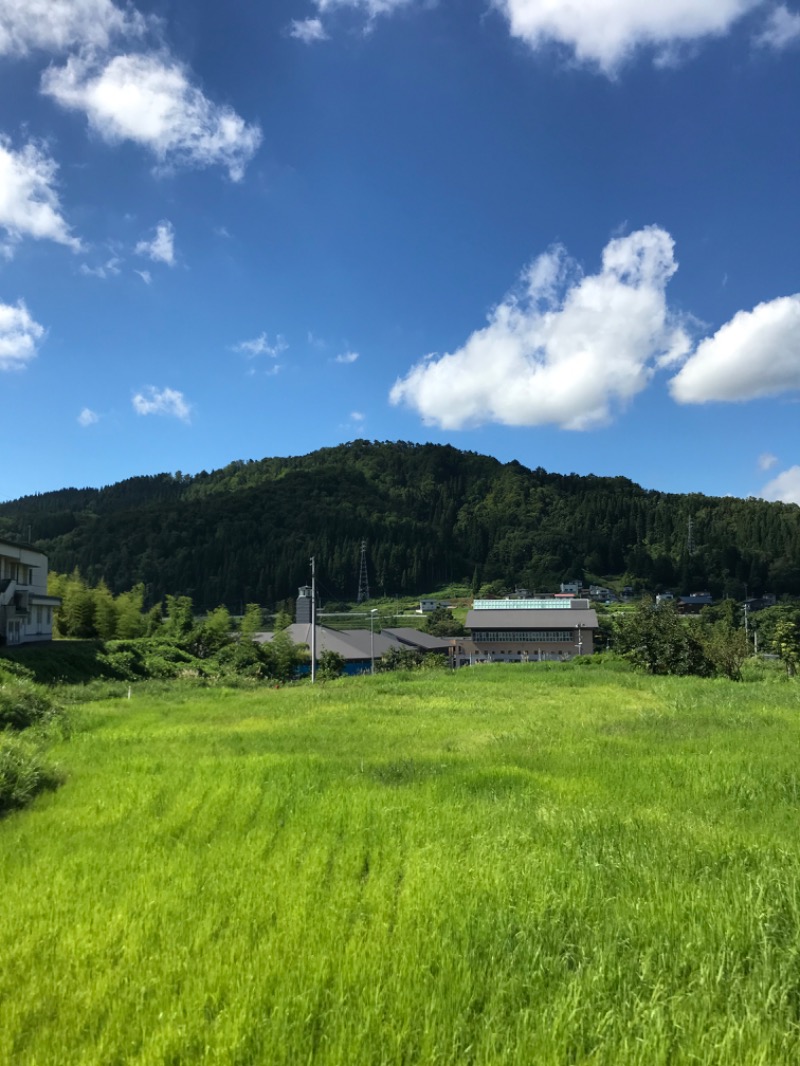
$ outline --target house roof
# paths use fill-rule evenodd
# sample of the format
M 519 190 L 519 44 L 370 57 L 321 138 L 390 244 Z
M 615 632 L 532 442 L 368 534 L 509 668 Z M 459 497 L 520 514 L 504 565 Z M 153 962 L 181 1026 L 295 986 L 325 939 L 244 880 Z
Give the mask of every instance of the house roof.
M 497 610 L 468 611 L 465 626 L 472 630 L 494 629 L 498 630 L 513 629 L 573 629 L 579 626 L 591 629 L 599 628 L 596 613 L 593 609 L 543 609 Z
M 375 658 L 379 658 L 391 648 L 402 646 L 399 641 L 379 633 L 371 634 L 369 630 L 336 630 L 322 626 L 317 626 L 317 653 L 331 651 L 341 655 L 348 661 L 362 661 L 371 659 L 373 648 Z M 287 632 L 294 643 L 311 646 L 311 623 L 294 623 L 287 627 Z M 274 632 L 256 633 L 255 640 L 262 643 L 270 643 L 274 637 Z
M 403 644 L 419 648 L 425 651 L 448 651 L 451 646 L 452 639 L 447 637 L 439 637 L 416 629 L 412 627 L 393 627 L 383 629 L 382 633 L 391 637 Z

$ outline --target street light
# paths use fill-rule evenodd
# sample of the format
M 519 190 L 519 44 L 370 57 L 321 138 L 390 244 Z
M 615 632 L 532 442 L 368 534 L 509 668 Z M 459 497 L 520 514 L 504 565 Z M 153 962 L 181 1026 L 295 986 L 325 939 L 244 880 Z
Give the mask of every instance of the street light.
M 577 629 L 578 637 L 577 641 L 578 655 L 581 656 L 582 654 L 582 647 L 583 643 L 582 638 L 582 632 L 583 624 L 579 624 Z
M 374 675 L 375 669 L 374 642 L 374 625 L 375 615 L 377 612 L 377 608 L 375 609 L 371 609 L 370 614 L 370 632 L 371 674 Z

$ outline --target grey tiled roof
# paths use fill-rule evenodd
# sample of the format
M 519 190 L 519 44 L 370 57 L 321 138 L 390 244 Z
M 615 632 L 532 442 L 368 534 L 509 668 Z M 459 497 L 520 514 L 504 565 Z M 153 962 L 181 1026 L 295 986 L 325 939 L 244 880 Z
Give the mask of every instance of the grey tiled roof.
M 447 651 L 451 645 L 451 640 L 456 638 L 440 637 L 420 631 L 412 627 L 395 627 L 383 629 L 382 633 L 391 637 L 404 644 L 417 647 L 426 651 Z
M 371 635 L 369 630 L 336 630 L 321 626 L 317 626 L 317 653 L 332 651 L 342 655 L 346 661 L 362 661 L 371 659 Z M 292 623 L 286 630 L 294 643 L 311 646 L 311 623 Z M 399 641 L 379 633 L 374 632 L 374 654 L 377 659 L 392 647 L 404 647 Z M 255 640 L 266 644 L 272 641 L 274 633 L 257 633 Z

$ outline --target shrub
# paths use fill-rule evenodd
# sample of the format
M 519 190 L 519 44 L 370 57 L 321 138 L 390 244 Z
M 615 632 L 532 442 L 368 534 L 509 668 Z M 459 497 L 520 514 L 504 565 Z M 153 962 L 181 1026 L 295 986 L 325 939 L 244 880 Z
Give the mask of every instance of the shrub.
M 332 650 L 323 650 L 319 657 L 317 672 L 320 679 L 324 681 L 334 679 L 339 677 L 343 674 L 346 663 L 344 656 Z
M 4 684 L 10 681 L 21 679 L 33 680 L 34 675 L 31 670 L 16 661 L 4 657 L 0 657 L 0 684 Z
M 416 670 L 422 667 L 424 657 L 421 651 L 413 648 L 403 649 L 392 647 L 379 658 L 375 663 L 376 672 L 392 672 L 398 670 Z
M 58 772 L 44 762 L 35 746 L 25 739 L 6 733 L 0 736 L 0 816 L 19 808 L 30 802 L 37 793 L 46 789 L 55 789 L 61 782 L 61 777 Z
M 51 721 L 58 713 L 58 708 L 48 692 L 30 682 L 22 680 L 0 685 L 0 730 L 20 730 Z

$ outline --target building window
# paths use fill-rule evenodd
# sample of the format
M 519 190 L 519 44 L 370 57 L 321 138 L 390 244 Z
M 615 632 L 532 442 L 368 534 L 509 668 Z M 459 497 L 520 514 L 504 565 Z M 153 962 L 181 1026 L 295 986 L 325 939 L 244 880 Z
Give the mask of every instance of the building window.
M 473 630 L 473 640 L 478 643 L 512 642 L 517 643 L 571 643 L 576 639 L 574 630 L 523 630 L 519 631 Z

